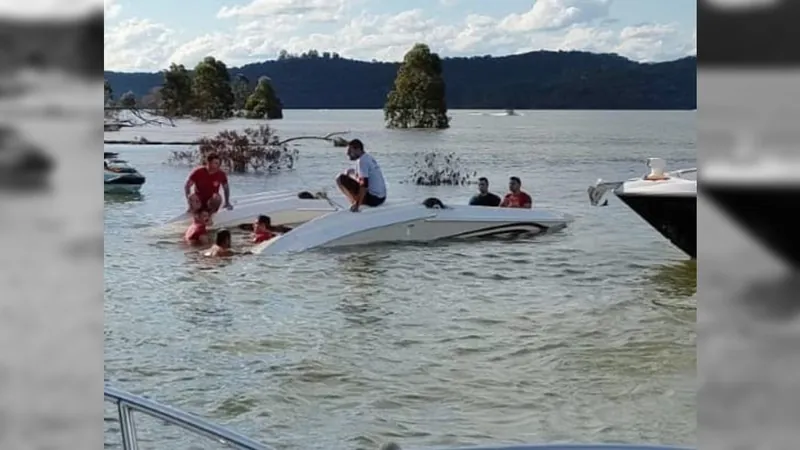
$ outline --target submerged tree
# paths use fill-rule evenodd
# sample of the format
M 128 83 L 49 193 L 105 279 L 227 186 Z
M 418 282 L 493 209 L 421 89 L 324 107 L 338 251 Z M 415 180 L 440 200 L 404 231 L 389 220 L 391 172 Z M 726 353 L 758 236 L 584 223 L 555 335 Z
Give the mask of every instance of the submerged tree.
M 427 45 L 418 43 L 406 54 L 397 74 L 393 88 L 388 95 L 384 108 L 385 119 L 389 128 L 426 128 L 445 129 L 449 127 L 445 94 L 445 84 L 442 74 L 442 64 L 441 59 L 436 53 L 432 53 Z
M 110 106 L 113 101 L 113 89 L 108 79 L 104 80 L 104 106 Z
M 121 108 L 136 108 L 137 104 L 135 94 L 131 91 L 129 91 L 120 96 L 118 103 Z
M 270 79 L 265 76 L 260 78 L 257 85 L 252 94 L 248 98 L 245 107 L 248 118 L 256 118 L 279 119 L 283 119 L 282 107 L 282 103 L 278 97 Z
M 159 90 L 160 104 L 161 108 L 166 116 L 171 117 L 179 117 L 191 114 L 192 110 L 192 79 L 187 69 L 181 63 L 180 65 L 173 63 L 168 70 L 163 71 L 164 82 Z
M 233 108 L 237 111 L 240 111 L 244 109 L 248 98 L 251 93 L 251 88 L 250 81 L 243 73 L 238 73 L 233 79 L 231 83 L 232 91 L 234 95 L 234 104 Z
M 225 63 L 212 57 L 208 56 L 198 63 L 194 70 L 194 77 L 192 81 L 192 97 L 194 104 L 194 115 L 202 120 L 225 119 L 232 116 L 235 99 L 231 85 L 229 72 Z

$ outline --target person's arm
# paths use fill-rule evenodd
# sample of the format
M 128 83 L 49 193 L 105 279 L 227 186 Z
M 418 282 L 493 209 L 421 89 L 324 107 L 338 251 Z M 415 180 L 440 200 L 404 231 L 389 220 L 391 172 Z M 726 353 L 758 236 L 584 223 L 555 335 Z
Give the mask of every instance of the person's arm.
M 478 203 L 478 197 L 479 196 L 475 195 L 471 197 L 469 203 L 467 203 L 471 206 L 479 206 Z
M 522 208 L 531 209 L 532 207 L 532 200 L 531 196 L 526 193 L 522 193 L 524 194 Z
M 185 198 L 186 196 L 187 200 L 191 194 L 191 189 L 194 184 L 195 184 L 195 180 L 198 169 L 194 169 L 189 175 L 186 180 L 184 187 Z
M 499 207 L 502 201 L 500 197 L 494 194 L 491 194 L 491 206 L 495 207 Z
M 228 179 L 226 174 L 222 173 L 223 181 L 222 179 L 222 184 L 224 196 L 224 207 L 228 207 L 228 208 L 232 206 L 230 202 L 230 191 Z
M 509 203 L 509 197 L 510 196 L 506 195 L 501 202 L 499 206 L 502 207 L 508 207 Z

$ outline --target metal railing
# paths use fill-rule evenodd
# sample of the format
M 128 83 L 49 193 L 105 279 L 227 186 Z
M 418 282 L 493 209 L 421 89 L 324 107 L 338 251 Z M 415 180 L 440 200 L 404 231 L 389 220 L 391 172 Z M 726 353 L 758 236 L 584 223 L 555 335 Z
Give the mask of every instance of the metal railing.
M 132 413 L 136 411 L 179 427 L 197 435 L 205 437 L 238 450 L 273 450 L 269 447 L 235 432 L 183 411 L 106 385 L 104 389 L 105 400 L 116 405 L 119 418 L 123 450 L 138 450 L 138 442 Z M 621 444 L 542 444 L 537 445 L 488 446 L 472 447 L 465 447 L 451 450 L 690 450 L 689 448 L 681 447 Z M 381 450 L 402 450 L 395 444 L 391 443 L 383 446 Z
M 123 450 L 139 450 L 135 423 L 132 412 L 136 411 L 184 429 L 196 435 L 202 436 L 238 450 L 272 450 L 271 448 L 240 434 L 183 411 L 159 403 L 106 385 L 104 389 L 104 400 L 116 404 L 120 427 Z

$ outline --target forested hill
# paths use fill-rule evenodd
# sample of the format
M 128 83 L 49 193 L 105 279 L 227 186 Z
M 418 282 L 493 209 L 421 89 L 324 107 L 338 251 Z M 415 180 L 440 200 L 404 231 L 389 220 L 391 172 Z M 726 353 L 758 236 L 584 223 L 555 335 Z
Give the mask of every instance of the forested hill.
M 617 55 L 580 52 L 558 52 L 541 51 L 523 54 L 498 57 L 443 58 L 443 72 L 447 85 L 447 102 L 450 109 L 680 109 L 696 109 L 696 57 L 688 57 L 674 61 L 651 64 L 638 63 Z M 285 107 L 289 109 L 382 109 L 400 63 L 369 62 L 346 59 L 334 54 L 311 52 L 298 56 L 283 56 L 277 60 L 250 64 L 229 70 L 233 74 L 242 74 L 253 82 L 263 75 L 270 77 Z M 130 90 L 138 97 L 144 96 L 154 87 L 161 85 L 163 79 L 160 73 L 133 73 L 105 72 L 106 77 L 117 96 Z

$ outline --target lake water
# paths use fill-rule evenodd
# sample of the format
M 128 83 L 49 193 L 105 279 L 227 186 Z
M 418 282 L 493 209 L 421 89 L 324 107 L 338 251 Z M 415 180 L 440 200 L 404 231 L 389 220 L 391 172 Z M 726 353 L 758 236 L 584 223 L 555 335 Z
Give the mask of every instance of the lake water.
M 384 130 L 380 111 L 287 111 L 285 120 L 272 123 L 282 137 L 345 131 L 362 140 L 384 169 L 392 198 L 419 199 L 435 195 L 447 202 L 466 202 L 475 187 L 421 187 L 406 183 L 418 152 L 457 152 L 466 167 L 488 177 L 495 192 L 504 193 L 509 175 L 519 176 L 537 206 L 575 215 L 577 221 L 563 232 L 519 242 L 463 243 L 407 247 L 371 247 L 344 252 L 300 254 L 281 258 L 242 258 L 227 262 L 205 261 L 176 244 L 181 233 L 153 232 L 153 228 L 183 210 L 182 186 L 189 168 L 165 165 L 172 147 L 110 146 L 149 177 L 140 198 L 105 197 L 105 377 L 115 385 L 217 420 L 282 449 L 371 449 L 390 439 L 407 446 L 558 441 L 600 441 L 693 444 L 696 436 L 695 265 L 613 196 L 606 208 L 590 207 L 585 188 L 599 178 L 611 180 L 641 175 L 646 157 L 665 157 L 672 168 L 695 166 L 695 112 L 579 112 L 523 111 L 516 118 L 454 110 L 451 129 L 441 132 Z M 265 176 L 231 175 L 232 196 L 265 190 L 333 188 L 333 176 L 348 166 L 343 150 L 324 142 L 303 141 L 296 171 Z M 105 134 L 108 140 L 140 135 L 153 139 L 188 140 L 225 128 L 243 128 L 251 121 L 201 125 L 184 123 L 173 129 L 139 129 Z M 137 421 L 147 439 L 184 438 L 182 432 L 168 434 L 146 418 Z M 106 433 L 107 445 L 119 442 L 116 434 Z

